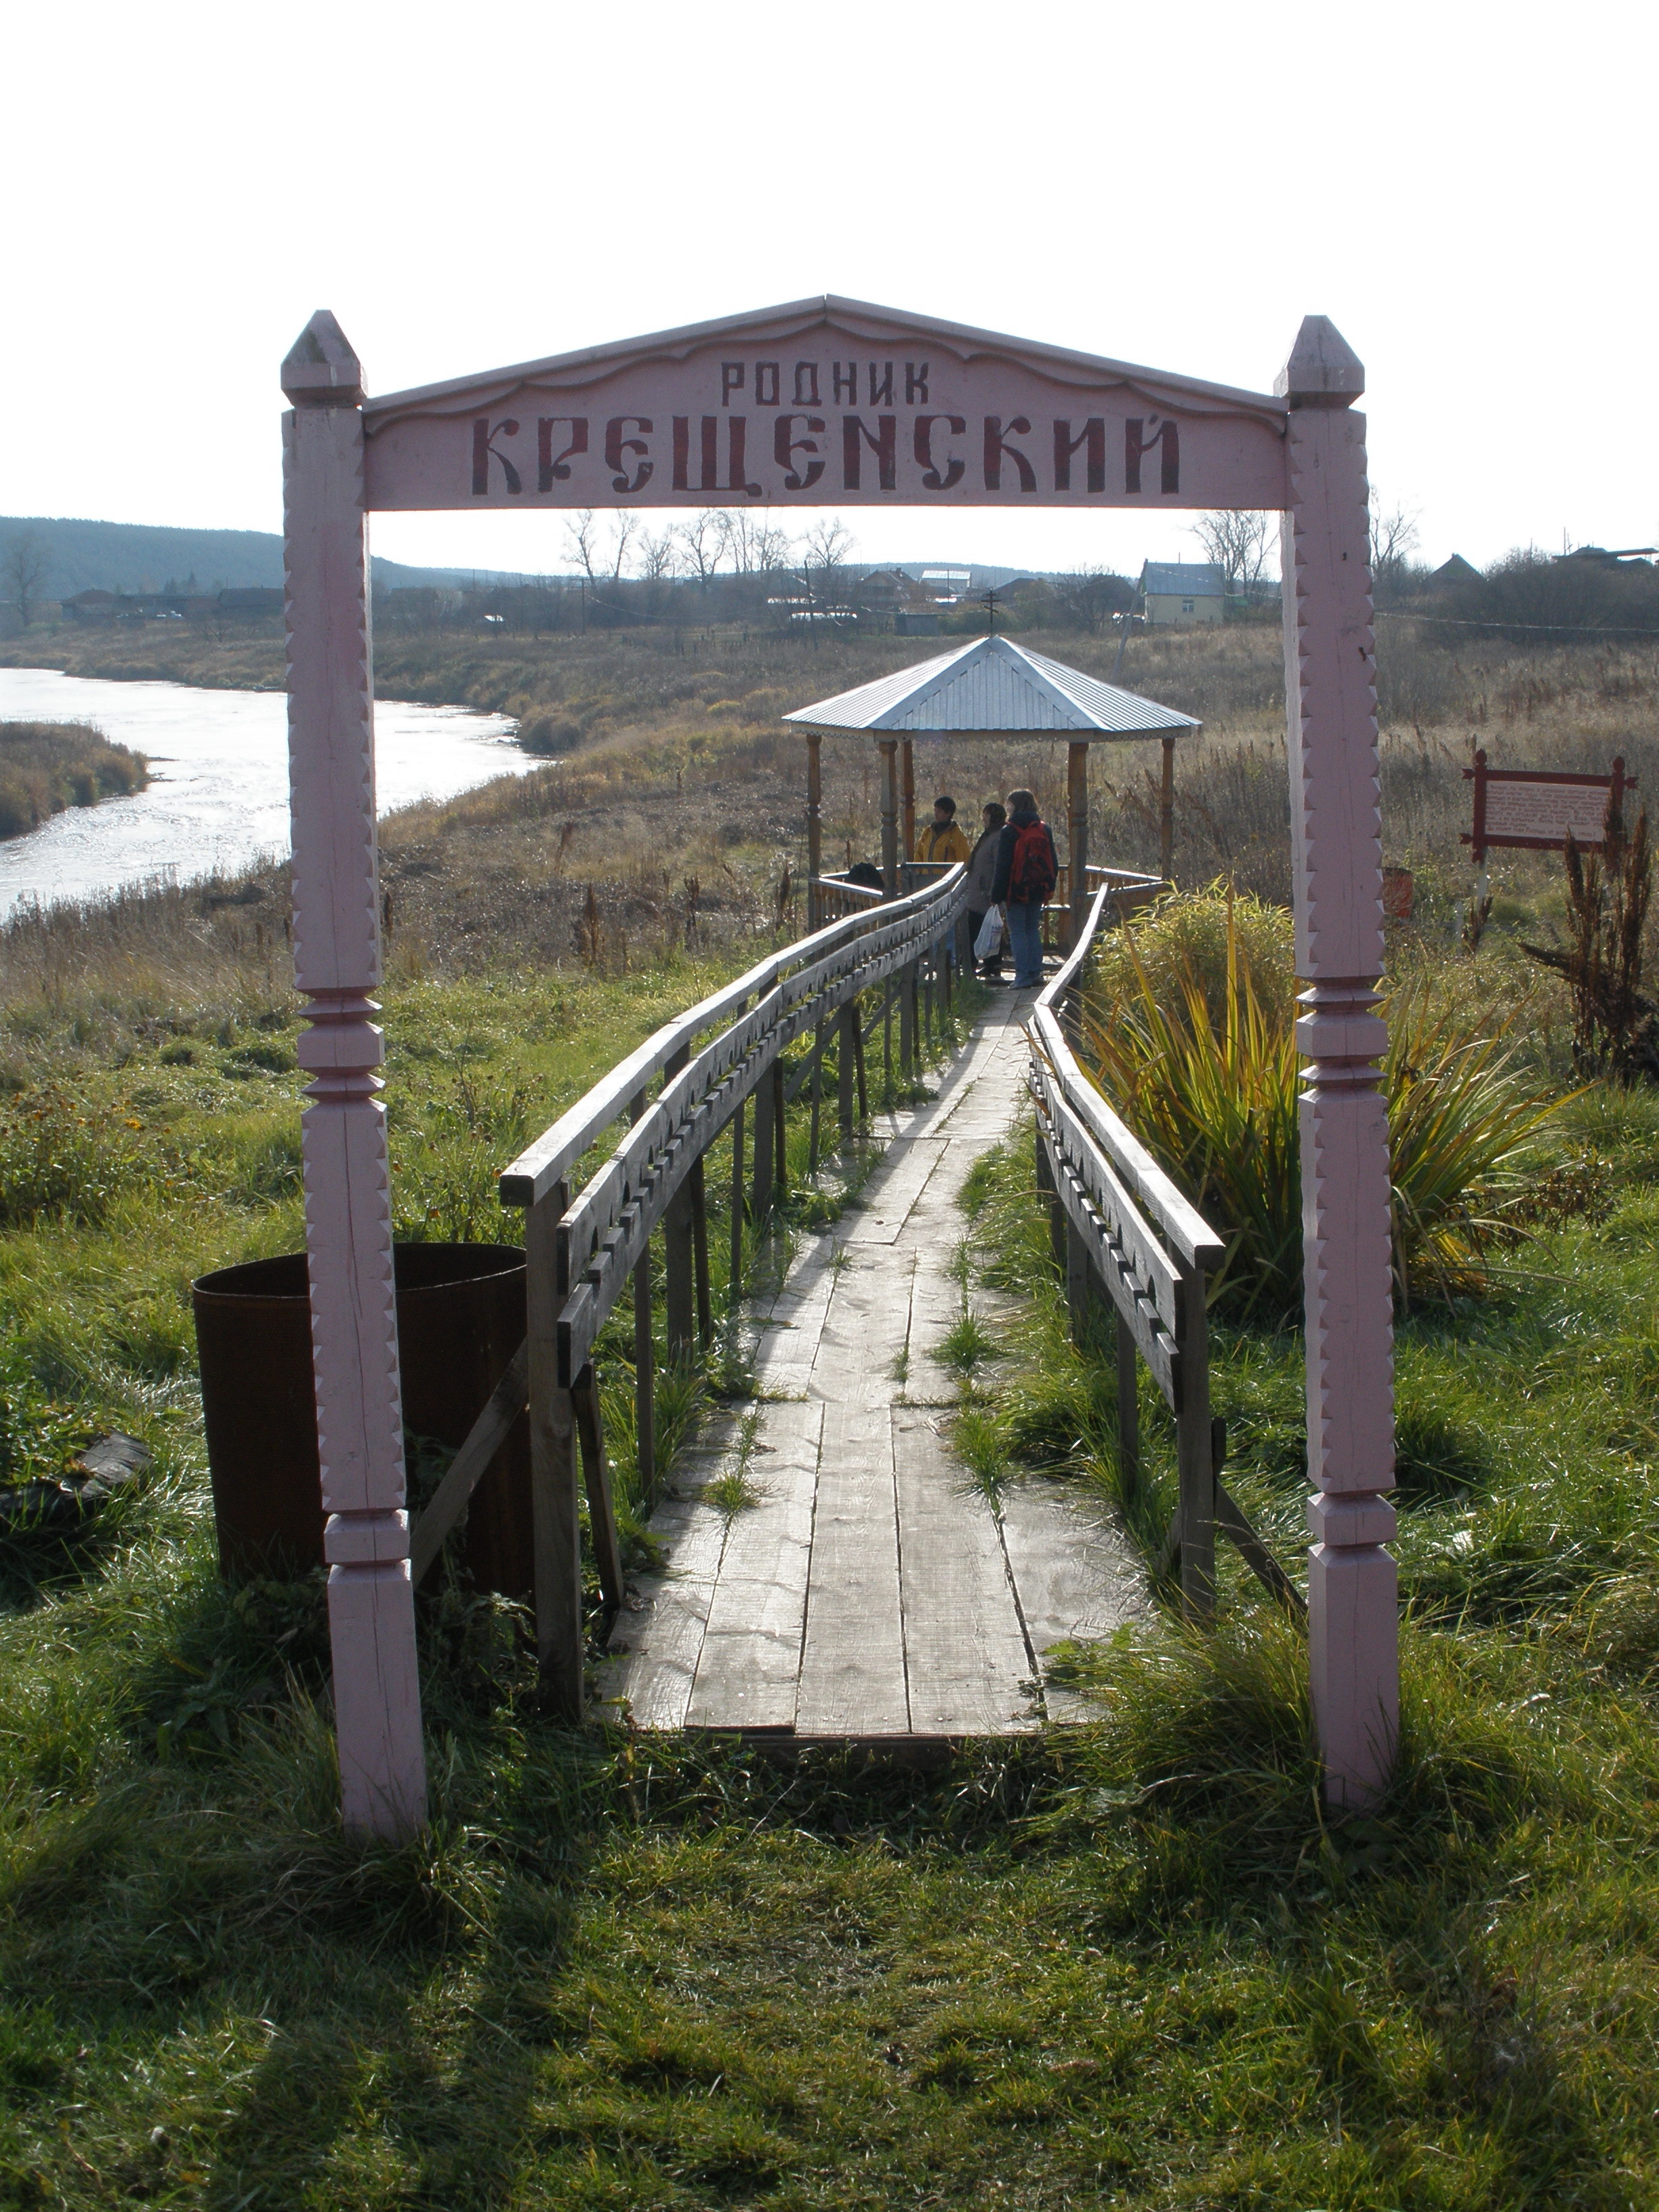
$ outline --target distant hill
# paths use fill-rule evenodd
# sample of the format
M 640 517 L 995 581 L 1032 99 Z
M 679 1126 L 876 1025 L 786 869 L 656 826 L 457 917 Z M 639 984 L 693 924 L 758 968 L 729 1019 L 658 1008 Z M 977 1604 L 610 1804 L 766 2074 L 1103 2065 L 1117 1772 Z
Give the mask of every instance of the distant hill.
M 41 597 L 61 600 L 88 588 L 131 593 L 156 592 L 191 580 L 204 594 L 228 587 L 280 587 L 283 582 L 282 540 L 276 533 L 135 525 L 90 520 L 0 516 L 0 553 L 9 539 L 27 531 L 46 544 L 53 562 Z M 518 580 L 506 572 L 412 567 L 375 557 L 372 560 L 374 580 L 390 587 L 438 587 Z
M 59 600 L 91 588 L 122 593 L 149 593 L 191 586 L 206 596 L 223 588 L 282 586 L 282 539 L 275 533 L 137 525 L 93 520 L 0 516 L 0 555 L 11 538 L 28 531 L 45 542 L 53 563 L 40 597 Z M 412 567 L 374 556 L 374 580 L 386 588 L 513 586 L 522 580 L 518 571 Z M 1015 578 L 1048 572 L 944 560 L 853 564 L 854 573 L 896 567 L 918 578 L 925 568 L 969 568 L 972 592 L 1002 587 Z

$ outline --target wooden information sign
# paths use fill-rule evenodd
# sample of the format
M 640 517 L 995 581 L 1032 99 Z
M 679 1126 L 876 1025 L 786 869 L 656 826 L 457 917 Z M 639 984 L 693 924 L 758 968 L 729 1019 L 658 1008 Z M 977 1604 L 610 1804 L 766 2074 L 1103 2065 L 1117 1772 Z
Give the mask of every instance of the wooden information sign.
M 1461 842 L 1473 847 L 1476 866 L 1483 867 L 1489 848 L 1564 851 L 1569 833 L 1581 850 L 1600 850 L 1604 842 L 1608 814 L 1621 805 L 1624 791 L 1634 787 L 1638 779 L 1626 775 L 1623 756 L 1615 757 L 1611 775 L 1490 769 L 1484 749 L 1478 749 L 1473 766 L 1462 772 L 1474 786 L 1472 830 L 1461 834 Z

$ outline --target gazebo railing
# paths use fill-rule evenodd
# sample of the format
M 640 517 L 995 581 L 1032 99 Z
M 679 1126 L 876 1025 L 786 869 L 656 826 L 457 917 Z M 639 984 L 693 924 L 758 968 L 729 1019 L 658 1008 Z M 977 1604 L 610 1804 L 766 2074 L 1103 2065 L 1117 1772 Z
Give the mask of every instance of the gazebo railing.
M 785 1107 L 811 1089 L 811 1162 L 817 1164 L 825 1052 L 836 1043 L 837 1118 L 845 1136 L 868 1114 L 864 1046 L 869 1031 L 860 1014 L 863 995 L 879 989 L 883 1011 L 922 1004 L 925 1036 L 936 989 L 950 991 L 950 964 L 943 951 L 964 907 L 965 872 L 958 866 L 908 897 L 872 902 L 776 952 L 647 1038 L 528 1146 L 499 1178 L 502 1204 L 524 1209 L 527 1273 L 527 1337 L 412 1533 L 416 1578 L 427 1570 L 525 1404 L 530 1410 L 536 1631 L 544 1683 L 556 1711 L 579 1719 L 583 1705 L 582 1551 L 578 1473 L 586 1489 L 594 1559 L 605 1601 L 617 1606 L 624 1595 L 593 1358 L 600 1331 L 632 1283 L 636 1426 L 642 1487 L 654 1480 L 653 1237 L 660 1231 L 662 1292 L 670 1358 L 686 1358 L 714 1340 L 704 1164 L 717 1139 L 732 1132 L 730 1297 L 741 1295 L 744 1219 L 763 1220 L 787 1185 Z M 579 1186 L 574 1174 L 595 1144 L 623 1119 L 629 1132 Z M 919 1037 L 915 1019 L 901 1022 L 901 1056 L 913 1066 Z M 792 1070 L 783 1061 L 787 1048 L 811 1034 L 812 1050 Z
M 1089 957 L 1109 908 L 1144 903 L 1164 887 L 1157 878 L 1112 875 L 1097 890 L 1079 941 L 1037 1000 L 1026 1030 L 1032 1050 L 1029 1081 L 1036 1111 L 1037 1181 L 1048 1198 L 1054 1253 L 1066 1276 L 1073 1340 L 1082 1340 L 1091 1301 L 1109 1303 L 1115 1322 L 1119 1464 L 1124 1498 L 1132 1499 L 1139 1482 L 1138 1363 L 1146 1364 L 1176 1419 L 1178 1503 L 1158 1563 L 1160 1576 L 1178 1568 L 1183 1602 L 1199 1618 L 1213 1609 L 1215 1531 L 1225 1534 L 1273 1595 L 1302 1612 L 1304 1601 L 1219 1481 L 1225 1455 L 1224 1424 L 1211 1419 L 1207 1346 L 1208 1277 L 1224 1256 L 1224 1244 L 1112 1109 L 1076 1059 L 1073 1042 L 1081 985 Z

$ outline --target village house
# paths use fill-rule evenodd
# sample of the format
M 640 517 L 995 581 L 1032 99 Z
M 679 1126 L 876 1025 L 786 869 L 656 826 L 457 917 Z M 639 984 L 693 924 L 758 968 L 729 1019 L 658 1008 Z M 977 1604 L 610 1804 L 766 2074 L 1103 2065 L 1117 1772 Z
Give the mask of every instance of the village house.
M 1213 564 L 1148 562 L 1144 565 L 1139 582 L 1146 622 L 1152 626 L 1177 626 L 1220 623 L 1224 617 L 1228 580 L 1221 568 Z

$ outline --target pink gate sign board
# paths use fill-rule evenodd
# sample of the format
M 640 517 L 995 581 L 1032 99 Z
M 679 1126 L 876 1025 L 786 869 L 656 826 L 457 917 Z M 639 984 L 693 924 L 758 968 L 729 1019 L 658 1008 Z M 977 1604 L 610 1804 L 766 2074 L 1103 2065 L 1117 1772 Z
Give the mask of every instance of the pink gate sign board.
M 344 1819 L 350 1826 L 398 1833 L 422 1817 L 424 1778 L 403 1481 L 389 1182 L 373 994 L 380 977 L 365 520 L 373 509 L 876 505 L 1277 508 L 1284 512 L 1287 696 L 1305 1093 L 1302 1110 L 1308 1361 L 1312 1692 L 1328 1795 L 1339 1805 L 1370 1802 L 1388 1776 L 1397 1729 L 1396 1590 L 1390 1554 L 1393 1434 L 1388 1133 L 1377 1070 L 1385 1034 L 1375 1011 L 1383 957 L 1380 817 L 1360 365 L 1325 318 L 1305 321 L 1274 395 L 1239 390 L 832 297 L 817 299 L 372 399 L 332 315 L 314 316 L 284 365 L 289 675 L 297 982 L 312 1003 L 301 1060 L 316 1073 L 304 1124 L 307 1217 Z M 544 1501 L 550 1516 L 574 1522 L 574 1498 Z M 538 1589 L 538 1617 L 550 1620 L 557 1602 Z

